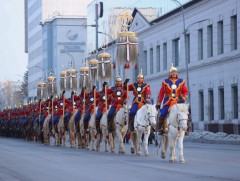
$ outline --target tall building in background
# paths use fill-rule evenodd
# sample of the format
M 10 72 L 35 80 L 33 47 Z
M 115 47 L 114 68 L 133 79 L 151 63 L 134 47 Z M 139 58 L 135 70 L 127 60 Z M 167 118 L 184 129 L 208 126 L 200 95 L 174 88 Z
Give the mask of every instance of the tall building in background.
M 42 23 L 43 31 L 43 58 L 44 76 L 46 80 L 48 72 L 53 71 L 57 79 L 57 89 L 59 94 L 60 88 L 59 84 L 60 76 L 60 71 L 68 69 L 73 68 L 79 71 L 79 68 L 83 66 L 84 62 L 84 59 L 86 55 L 86 43 L 87 39 L 86 26 L 86 18 L 74 17 L 71 18 L 63 16 L 60 16 Z M 70 96 L 70 92 L 66 93 Z
M 115 42 L 118 32 L 121 31 L 121 21 L 120 16 L 126 13 L 135 15 L 133 14 L 136 7 L 139 13 L 144 17 L 144 21 L 138 21 L 139 27 L 145 23 L 145 19 L 148 23 L 178 7 L 179 5 L 172 0 L 161 0 L 163 1 L 155 0 L 130 0 L 132 1 L 126 0 L 117 1 L 109 0 L 100 0 L 103 4 L 103 15 L 98 21 L 98 31 L 103 33 L 98 33 L 98 50 L 102 45 L 112 42 L 110 46 L 105 50 L 112 55 L 112 61 L 115 62 L 116 53 L 117 48 Z M 87 29 L 87 51 L 90 52 L 94 51 L 96 48 L 96 29 L 92 27 L 88 26 Z M 95 9 L 95 4 L 100 1 L 93 0 L 88 6 L 87 9 L 87 24 L 96 24 Z M 114 71 L 114 78 L 109 82 L 114 83 L 114 79 L 118 74 L 122 75 L 122 78 L 125 79 L 124 68 L 117 65 Z M 130 79 L 134 80 L 139 71 L 138 69 L 131 69 L 129 73 Z M 179 0 L 179 2 L 184 4 L 192 0 Z
M 109 34 L 113 39 L 115 39 L 118 31 L 120 30 L 119 19 L 120 16 L 127 12 L 131 14 L 136 7 L 149 22 L 156 18 L 163 15 L 179 6 L 172 0 L 161 0 L 163 1 L 155 0 L 130 0 L 132 1 L 127 0 L 123 0 L 119 1 L 115 0 L 93 0 L 87 7 L 87 24 L 95 24 L 96 17 L 95 16 L 95 4 L 100 1 L 103 2 L 103 17 L 98 20 L 99 27 L 99 31 Z M 91 27 L 87 27 L 87 43 L 88 51 L 90 52 L 96 49 L 96 43 L 95 32 L 96 34 L 95 28 Z M 99 36 L 98 45 L 100 46 L 104 43 L 112 41 L 110 37 Z M 183 4 L 190 1 L 192 0 L 177 0 Z
M 42 22 L 53 21 L 56 17 L 61 18 L 61 17 L 68 18 L 86 18 L 87 14 L 87 6 L 91 0 L 50 0 L 52 1 L 46 0 L 25 0 L 25 52 L 28 53 L 28 61 L 29 79 L 28 77 L 29 82 L 28 87 L 29 97 L 35 97 L 37 90 L 36 84 L 41 80 L 39 79 L 46 77 L 46 71 L 44 66 L 49 63 L 43 61 L 51 61 L 50 59 L 46 59 L 43 55 L 44 48 L 43 45 L 43 37 L 47 34 L 43 35 L 42 26 Z M 58 27 L 55 25 L 52 28 L 53 30 Z M 76 54 L 72 56 L 77 56 Z

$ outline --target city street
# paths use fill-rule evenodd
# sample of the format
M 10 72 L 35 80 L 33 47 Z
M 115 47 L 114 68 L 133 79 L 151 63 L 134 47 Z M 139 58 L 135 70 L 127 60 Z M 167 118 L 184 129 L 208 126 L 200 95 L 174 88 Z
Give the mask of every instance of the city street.
M 182 180 L 186 181 L 199 180 L 203 181 L 208 180 L 240 180 L 240 174 L 239 170 L 240 160 L 240 145 L 234 145 L 206 144 L 185 142 L 185 157 L 188 162 L 184 164 L 176 163 L 173 164 L 168 162 L 168 157 L 163 161 L 157 153 L 157 149 L 154 145 L 150 145 L 150 157 L 140 156 L 134 156 L 129 154 L 130 150 L 129 144 L 126 144 L 128 153 L 123 155 L 102 152 L 96 152 L 82 149 L 60 148 L 52 146 L 46 146 L 38 143 L 30 142 L 18 139 L 0 138 L 0 181 L 36 181 L 49 180 L 54 181 L 95 180 L 129 180 L 133 181 L 148 180 Z

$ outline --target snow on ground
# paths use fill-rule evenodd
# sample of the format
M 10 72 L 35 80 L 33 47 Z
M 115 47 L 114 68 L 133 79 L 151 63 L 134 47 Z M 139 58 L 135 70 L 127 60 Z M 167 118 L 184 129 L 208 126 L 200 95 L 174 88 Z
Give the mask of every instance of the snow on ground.
M 221 132 L 213 133 L 214 132 L 205 131 L 201 132 L 197 131 L 198 132 L 191 132 L 188 138 L 188 139 L 193 140 L 200 140 L 205 141 L 203 140 L 210 141 L 211 141 L 219 143 L 228 143 L 239 144 L 240 142 L 240 135 L 235 135 L 231 134 L 229 135 L 225 133 Z

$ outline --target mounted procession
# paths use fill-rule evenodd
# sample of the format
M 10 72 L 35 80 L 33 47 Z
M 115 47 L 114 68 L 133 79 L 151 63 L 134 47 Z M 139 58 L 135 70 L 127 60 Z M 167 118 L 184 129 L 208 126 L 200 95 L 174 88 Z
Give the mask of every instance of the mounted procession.
M 175 149 L 177 141 L 179 145 L 179 162 L 185 162 L 183 154 L 183 139 L 190 126 L 189 119 L 189 105 L 184 103 L 188 95 L 188 90 L 183 79 L 179 78 L 177 69 L 172 65 L 168 78 L 162 81 L 159 93 L 158 100 L 156 105 L 152 105 L 151 89 L 149 84 L 145 82 L 142 71 L 138 74 L 136 82 L 130 83 L 129 76 L 129 70 L 131 66 L 136 64 L 138 59 L 138 42 L 137 33 L 128 31 L 132 20 L 132 17 L 126 15 L 122 17 L 122 31 L 118 33 L 117 44 L 117 55 L 116 60 L 117 66 L 124 66 L 126 80 L 123 81 L 119 75 L 116 77 L 114 86 L 110 87 L 108 82 L 112 77 L 112 68 L 111 56 L 105 50 L 94 58 L 87 61 L 84 66 L 80 68 L 79 72 L 72 67 L 61 72 L 59 81 L 61 92 L 59 96 L 57 92 L 57 80 L 52 72 L 45 82 L 39 82 L 37 85 L 37 94 L 38 100 L 25 105 L 13 108 L 5 109 L 0 113 L 0 136 L 19 138 L 23 138 L 29 141 L 38 141 L 50 146 L 50 137 L 54 141 L 54 145 L 59 146 L 66 146 L 66 138 L 69 134 L 70 146 L 74 148 L 82 148 L 100 151 L 102 142 L 104 142 L 104 152 L 115 152 L 115 144 L 118 143 L 118 153 L 125 153 L 124 138 L 129 132 L 131 140 L 131 153 L 141 155 L 142 140 L 143 140 L 144 154 L 149 156 L 148 147 L 148 139 L 151 131 L 155 130 L 155 144 L 157 135 L 161 135 L 160 147 L 161 149 L 161 157 L 165 158 L 166 152 L 169 145 L 170 151 L 170 162 L 176 162 Z M 69 98 L 65 97 L 66 92 L 72 92 Z M 98 91 L 97 84 L 102 84 L 102 89 Z M 130 92 L 132 92 L 132 102 L 130 102 Z M 81 90 L 79 94 L 75 93 L 77 89 Z

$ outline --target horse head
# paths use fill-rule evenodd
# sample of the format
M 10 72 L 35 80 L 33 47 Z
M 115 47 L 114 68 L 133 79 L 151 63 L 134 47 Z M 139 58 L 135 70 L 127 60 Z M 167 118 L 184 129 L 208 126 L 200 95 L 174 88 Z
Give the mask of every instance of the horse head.
M 156 120 L 157 112 L 155 106 L 151 104 L 146 104 L 146 118 L 148 122 L 149 120 L 149 122 L 152 126 L 156 125 Z
M 187 126 L 188 117 L 189 111 L 188 113 L 189 108 L 189 104 L 176 104 L 177 110 L 177 120 L 178 126 L 184 130 L 185 131 L 186 131 L 188 127 Z

